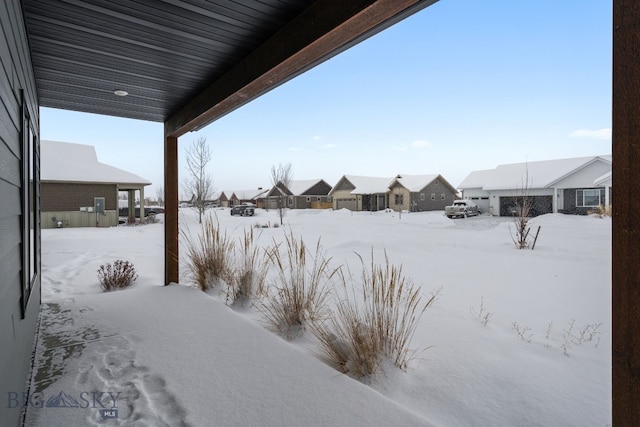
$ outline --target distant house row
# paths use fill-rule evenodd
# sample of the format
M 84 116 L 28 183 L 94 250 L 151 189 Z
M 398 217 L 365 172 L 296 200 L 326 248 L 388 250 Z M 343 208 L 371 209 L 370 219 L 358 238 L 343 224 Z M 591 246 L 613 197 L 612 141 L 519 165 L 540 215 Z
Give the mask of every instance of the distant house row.
M 343 175 L 333 187 L 322 179 L 298 181 L 292 181 L 289 186 L 279 183 L 271 189 L 257 192 L 233 192 L 234 195 L 243 194 L 248 197 L 237 197 L 219 202 L 222 207 L 239 203 L 250 202 L 266 209 L 282 207 L 297 209 L 319 208 L 348 209 L 354 211 L 374 211 L 388 209 L 399 211 L 424 211 L 441 210 L 458 197 L 474 201 L 479 207 L 481 212 L 496 216 L 509 216 L 513 212 L 517 198 L 525 194 L 533 204 L 532 215 L 558 212 L 576 214 L 584 214 L 597 207 L 611 205 L 612 191 L 612 159 L 610 155 L 604 155 L 499 165 L 495 169 L 472 171 L 456 189 L 442 175 L 398 175 L 394 177 L 374 177 L 350 175 Z
M 457 198 L 472 199 L 480 208 L 481 212 L 497 216 L 511 215 L 517 197 L 525 193 L 533 203 L 533 215 L 556 212 L 582 214 L 602 205 L 612 205 L 612 159 L 610 155 L 594 156 L 499 165 L 495 169 L 472 171 L 456 189 L 441 174 L 423 175 L 410 175 L 400 174 L 393 177 L 379 177 L 343 175 L 333 186 L 323 179 L 294 180 L 287 185 L 281 182 L 271 188 L 250 190 L 220 191 L 210 202 L 215 205 L 225 207 L 251 202 L 264 209 L 348 209 L 354 211 L 375 211 L 387 209 L 412 212 L 442 210 Z M 139 192 L 139 200 L 144 201 L 144 189 L 150 182 L 134 174 L 99 162 L 93 146 L 50 141 L 41 141 L 41 223 L 43 228 L 77 226 L 110 227 L 118 224 L 118 191 L 128 191 L 128 210 L 133 218 L 135 193 Z
M 442 210 L 447 204 L 451 204 L 457 195 L 457 190 L 440 175 L 398 175 L 394 177 L 370 177 L 350 175 L 343 175 L 333 187 L 323 179 L 305 180 L 293 180 L 289 185 L 279 182 L 270 190 L 220 192 L 214 202 L 220 206 L 226 207 L 241 203 L 253 203 L 268 210 L 281 208 L 298 209 L 320 208 L 347 209 L 355 211 L 374 211 L 386 209 L 416 211 Z

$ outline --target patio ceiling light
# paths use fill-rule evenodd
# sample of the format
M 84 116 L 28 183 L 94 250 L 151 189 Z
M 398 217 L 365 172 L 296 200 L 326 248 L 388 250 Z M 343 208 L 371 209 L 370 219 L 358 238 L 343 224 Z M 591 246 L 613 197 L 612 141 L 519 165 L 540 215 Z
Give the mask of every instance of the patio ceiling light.
M 115 95 L 123 97 L 128 95 L 128 92 L 124 90 L 118 89 L 119 90 L 114 90 L 114 92 L 113 92 Z

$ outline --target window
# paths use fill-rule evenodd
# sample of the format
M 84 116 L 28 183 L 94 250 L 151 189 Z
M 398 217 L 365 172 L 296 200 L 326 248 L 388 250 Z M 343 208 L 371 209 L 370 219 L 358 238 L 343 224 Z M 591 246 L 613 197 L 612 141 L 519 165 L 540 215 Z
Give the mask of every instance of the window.
M 441 200 L 445 200 L 445 194 L 443 193 L 441 193 Z
M 289 196 L 288 199 L 288 206 L 293 206 L 293 196 Z
M 306 198 L 307 203 L 308 202 L 310 202 L 310 198 L 308 195 Z
M 395 205 L 402 205 L 403 203 L 403 194 L 395 194 Z
M 426 199 L 425 194 L 426 193 L 420 193 L 420 200 L 423 201 Z
M 604 189 L 580 189 L 576 191 L 576 207 L 595 207 L 599 206 L 604 203 L 605 196 L 604 193 Z
M 39 255 L 39 238 L 40 232 L 39 199 L 40 183 L 38 142 L 23 93 L 22 94 L 23 115 L 22 126 L 22 147 L 21 152 L 22 156 L 21 175 L 22 197 L 21 221 L 22 225 L 22 288 L 21 297 L 22 315 L 25 316 L 27 304 L 38 275 L 40 262 Z
M 435 193 L 431 193 L 431 200 L 434 201 L 435 199 Z

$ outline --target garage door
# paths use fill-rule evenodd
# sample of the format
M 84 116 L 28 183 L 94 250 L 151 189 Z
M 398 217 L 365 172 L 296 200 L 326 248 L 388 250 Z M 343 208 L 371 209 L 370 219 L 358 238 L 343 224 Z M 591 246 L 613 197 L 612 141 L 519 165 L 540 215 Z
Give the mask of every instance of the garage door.
M 341 199 L 336 199 L 336 205 L 337 209 L 348 209 L 353 211 L 357 210 L 357 202 L 356 198 L 343 198 Z
M 529 196 L 532 206 L 530 213 L 532 217 L 552 212 L 553 210 L 552 204 L 553 196 Z M 522 199 L 521 197 L 500 197 L 500 216 L 512 216 L 515 210 L 517 205 Z

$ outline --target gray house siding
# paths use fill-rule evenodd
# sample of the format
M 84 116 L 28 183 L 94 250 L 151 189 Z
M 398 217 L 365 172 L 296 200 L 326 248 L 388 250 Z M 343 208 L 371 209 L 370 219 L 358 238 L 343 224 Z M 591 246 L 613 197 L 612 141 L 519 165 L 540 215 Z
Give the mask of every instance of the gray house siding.
M 5 426 L 16 426 L 20 424 L 22 410 L 19 400 L 7 400 L 12 396 L 21 396 L 26 389 L 40 303 L 39 246 L 38 215 L 29 215 L 26 195 L 29 189 L 33 195 L 31 209 L 38 211 L 39 129 L 39 114 L 35 84 L 22 13 L 20 0 L 5 0 L 0 3 L 0 201 L 0 278 L 0 349 L 0 389 L 3 399 L 0 409 L 0 419 Z M 29 186 L 27 171 L 34 171 L 35 183 Z M 31 240 L 29 230 L 31 226 L 35 227 Z M 30 158 L 35 159 L 31 163 L 26 161 Z
M 443 184 L 440 180 L 435 180 L 418 192 L 411 192 L 411 211 L 423 211 L 444 210 L 445 207 L 452 204 L 456 195 L 448 186 Z
M 561 211 L 564 213 L 569 213 L 576 214 L 585 215 L 597 208 L 594 206 L 578 206 L 577 200 L 578 198 L 578 191 L 583 191 L 586 189 L 571 188 L 569 189 L 564 189 L 563 194 L 564 209 Z M 604 200 L 605 198 L 605 188 L 590 188 L 589 190 L 596 190 L 600 193 L 601 205 L 605 204 Z M 611 203 L 611 192 L 610 194 L 610 205 Z

